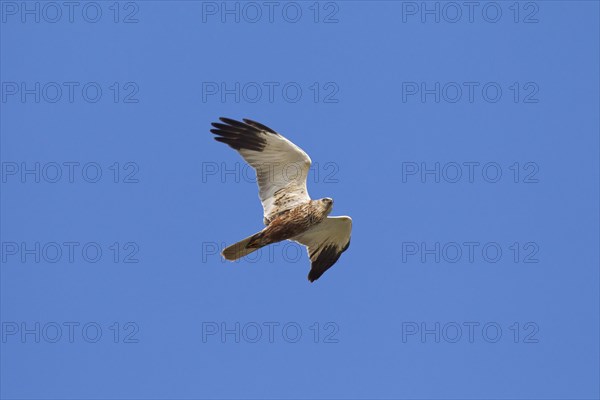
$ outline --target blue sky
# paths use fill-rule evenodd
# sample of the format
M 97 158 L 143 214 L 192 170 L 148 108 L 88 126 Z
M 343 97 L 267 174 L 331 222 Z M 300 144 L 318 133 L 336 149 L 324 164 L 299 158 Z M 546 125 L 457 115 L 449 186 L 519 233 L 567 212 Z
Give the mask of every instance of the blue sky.
M 475 3 L 365 1 L 261 3 L 176 1 L 54 3 L 1 1 L 0 10 L 1 80 L 1 287 L 0 396 L 12 399 L 75 398 L 462 398 L 599 398 L 599 255 L 598 251 L 599 7 L 596 1 L 482 2 Z M 254 119 L 280 132 L 305 150 L 314 161 L 308 185 L 312 198 L 333 197 L 335 214 L 353 217 L 352 244 L 335 266 L 312 285 L 306 280 L 309 263 L 303 248 L 282 243 L 237 263 L 225 263 L 219 249 L 262 229 L 262 211 L 252 173 L 234 151 L 212 139 L 209 124 L 221 116 Z

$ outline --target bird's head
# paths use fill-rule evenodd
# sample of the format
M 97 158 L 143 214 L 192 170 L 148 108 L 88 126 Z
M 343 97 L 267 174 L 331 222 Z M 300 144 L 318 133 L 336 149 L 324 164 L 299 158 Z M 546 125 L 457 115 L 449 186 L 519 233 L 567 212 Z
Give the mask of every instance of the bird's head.
M 320 199 L 320 201 L 323 205 L 327 211 L 328 213 L 332 210 L 333 204 L 333 199 L 327 197 L 325 198 Z

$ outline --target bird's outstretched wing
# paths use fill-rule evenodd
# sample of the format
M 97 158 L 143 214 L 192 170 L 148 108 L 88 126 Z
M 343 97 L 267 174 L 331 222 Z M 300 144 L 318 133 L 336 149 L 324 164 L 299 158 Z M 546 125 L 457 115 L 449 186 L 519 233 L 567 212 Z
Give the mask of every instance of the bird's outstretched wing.
M 304 233 L 294 238 L 294 240 L 306 246 L 311 262 L 311 269 L 308 276 L 308 280 L 312 282 L 317 279 L 338 260 L 342 253 L 349 247 L 352 227 L 352 218 L 345 216 L 339 217 L 328 217 Z
M 310 200 L 306 186 L 307 177 L 311 162 L 309 156 L 300 148 L 273 130 L 257 122 L 247 119 L 242 122 L 227 118 L 220 118 L 222 123 L 213 122 L 211 132 L 216 135 L 215 140 L 225 143 L 240 153 L 246 162 L 256 170 L 259 195 L 263 206 L 264 216 L 264 221 L 266 225 L 278 214 Z

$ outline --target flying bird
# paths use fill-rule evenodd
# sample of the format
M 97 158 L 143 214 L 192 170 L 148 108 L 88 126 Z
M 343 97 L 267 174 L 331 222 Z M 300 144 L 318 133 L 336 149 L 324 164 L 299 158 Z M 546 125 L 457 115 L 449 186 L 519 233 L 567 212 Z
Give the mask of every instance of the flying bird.
M 285 240 L 292 240 L 305 246 L 311 261 L 311 268 L 307 278 L 311 282 L 315 281 L 338 260 L 341 254 L 349 248 L 353 220 L 349 216 L 328 217 L 333 207 L 333 199 L 327 198 L 312 200 L 308 194 L 306 182 L 311 160 L 302 149 L 272 129 L 260 123 L 247 119 L 242 122 L 227 118 L 220 118 L 221 123 L 213 122 L 211 132 L 216 135 L 215 140 L 226 144 L 237 151 L 256 172 L 260 199 L 263 207 L 264 229 L 226 248 L 221 252 L 224 258 L 231 261 L 241 258 L 267 245 Z

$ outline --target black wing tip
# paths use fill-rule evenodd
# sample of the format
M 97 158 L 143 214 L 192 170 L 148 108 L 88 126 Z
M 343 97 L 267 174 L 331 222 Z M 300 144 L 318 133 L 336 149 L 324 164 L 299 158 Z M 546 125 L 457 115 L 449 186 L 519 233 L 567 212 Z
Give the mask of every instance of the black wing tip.
M 224 117 L 219 117 L 219 120 L 229 125 L 235 126 L 244 125 L 244 123 L 230 118 Z
M 215 122 L 211 123 L 213 128 L 209 131 L 215 135 L 214 139 L 218 141 L 226 144 L 238 151 L 241 150 L 247 150 L 261 152 L 268 143 L 261 130 L 251 125 L 224 117 L 218 119 L 224 123 Z
M 342 253 L 346 251 L 349 247 L 351 242 L 351 238 L 350 237 L 346 245 L 344 247 L 343 246 Z
M 265 131 L 273 134 L 278 135 L 278 133 L 265 125 L 250 119 L 244 118 L 243 119 L 244 123 L 245 123 L 254 127 Z
M 228 145 L 237 151 L 242 150 L 250 150 L 260 152 L 264 149 L 264 144 L 257 142 L 252 142 L 241 140 L 234 139 L 226 137 L 218 136 L 213 138 L 219 142 L 224 143 Z
M 311 263 L 311 269 L 308 275 L 308 279 L 311 283 L 318 279 L 330 268 L 337 262 L 342 254 L 348 248 L 350 244 L 350 239 L 347 244 L 340 250 L 334 246 L 326 246 L 321 252 L 315 261 Z
M 278 133 L 272 129 L 265 125 L 250 119 L 244 118 L 240 121 L 231 118 L 225 117 L 219 117 L 219 120 L 224 123 L 231 127 L 236 128 L 240 128 L 244 129 L 264 131 L 273 134 L 278 135 Z M 222 129 L 223 125 L 218 122 L 212 122 L 211 124 L 213 127 Z
M 228 128 L 232 128 L 230 127 L 232 126 L 217 122 L 212 122 L 211 125 L 214 128 L 221 129 Z
M 308 280 L 311 284 L 312 283 L 320 278 L 323 274 L 324 273 L 315 273 L 311 268 L 311 270 L 308 275 Z
M 308 279 L 310 283 L 312 283 L 317 280 L 325 273 L 327 269 L 329 269 L 331 266 L 325 269 L 325 270 L 319 271 L 312 269 L 310 271 L 308 275 Z

